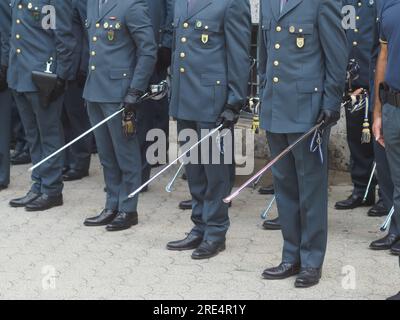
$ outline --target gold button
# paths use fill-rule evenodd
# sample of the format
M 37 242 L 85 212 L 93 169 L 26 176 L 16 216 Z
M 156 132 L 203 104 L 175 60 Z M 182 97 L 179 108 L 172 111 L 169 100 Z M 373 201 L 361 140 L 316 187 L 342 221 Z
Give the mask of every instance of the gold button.
M 21 20 L 19 19 L 17 19 L 16 22 L 17 24 L 21 24 Z
M 125 77 L 127 77 L 127 74 L 125 73 L 122 75 Z
M 187 42 L 187 38 L 186 37 L 182 37 L 181 40 L 182 43 L 186 43 Z
M 20 54 L 21 53 L 21 49 L 17 48 L 19 49 L 16 49 L 17 54 Z
M 91 53 L 92 56 L 95 56 L 96 54 L 95 50 L 94 52 L 93 50 Z
M 181 67 L 183 68 L 180 68 L 180 72 L 183 73 L 185 73 L 185 68 Z
M 181 52 L 180 55 L 181 58 L 185 58 L 186 56 L 187 55 L 183 52 Z
M 303 29 L 300 28 L 299 31 L 301 33 L 303 33 Z
M 289 31 L 290 33 L 294 33 L 295 31 L 295 27 L 294 26 L 290 26 Z
M 277 32 L 281 32 L 282 30 L 281 26 L 277 26 L 276 29 Z
M 92 65 L 91 68 L 92 71 L 95 71 L 96 70 L 96 66 Z
M 274 77 L 273 80 L 274 83 L 278 83 L 279 82 L 279 78 L 278 77 Z
M 276 44 L 275 45 L 275 49 L 279 50 L 280 48 L 280 44 L 278 43 Z
M 361 7 L 362 5 L 362 3 L 360 2 L 358 2 L 358 6 Z
M 18 10 L 19 8 L 21 10 L 23 7 L 20 3 L 18 6 Z
M 279 61 L 274 61 L 274 66 L 279 66 Z
M 100 28 L 100 23 L 96 23 L 96 28 Z
M 186 21 L 183 25 L 183 26 L 186 30 L 189 26 L 189 25 Z
M 360 17 L 358 16 L 356 16 L 356 20 L 360 20 Z
M 218 80 L 216 83 L 218 84 L 216 85 L 220 85 L 221 83 L 222 82 Z
M 354 29 L 354 32 L 357 33 L 360 31 L 358 29 Z
M 93 39 L 94 43 L 95 42 L 98 40 L 96 36 L 94 36 Z
M 353 46 L 358 46 L 358 42 L 354 41 L 353 44 Z
M 20 39 L 20 35 L 18 34 L 17 33 L 15 37 L 17 38 L 15 39 Z
M 316 91 L 314 92 L 318 92 L 319 91 L 318 88 L 313 89 Z

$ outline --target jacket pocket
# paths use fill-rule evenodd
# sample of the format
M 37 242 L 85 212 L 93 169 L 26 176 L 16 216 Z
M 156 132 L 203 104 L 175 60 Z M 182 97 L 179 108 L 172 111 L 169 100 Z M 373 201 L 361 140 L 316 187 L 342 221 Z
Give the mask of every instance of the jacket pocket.
M 205 95 L 210 104 L 213 106 L 213 110 L 212 115 L 219 115 L 224 107 L 227 101 L 227 83 L 226 76 L 222 74 L 203 74 L 201 77 L 201 83 L 204 88 L 205 86 Z
M 125 96 L 130 85 L 133 74 L 133 73 L 130 69 L 122 68 L 114 68 L 116 69 L 111 69 L 109 72 L 109 77 L 111 81 L 110 86 L 111 90 L 115 91 L 115 97 L 121 97 Z
M 321 107 L 323 90 L 323 81 L 317 80 L 301 80 L 296 82 L 297 88 L 297 93 L 298 121 L 301 123 L 305 123 L 309 124 L 315 122 Z

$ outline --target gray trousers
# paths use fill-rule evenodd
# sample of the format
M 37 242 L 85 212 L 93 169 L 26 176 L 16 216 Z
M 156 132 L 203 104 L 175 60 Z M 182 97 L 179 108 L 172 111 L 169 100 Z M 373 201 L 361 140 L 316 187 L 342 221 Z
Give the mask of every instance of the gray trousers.
M 61 113 L 64 96 L 51 103 L 48 107 L 43 107 L 40 102 L 38 93 L 33 92 L 27 93 L 21 93 L 13 91 L 14 98 L 24 127 L 26 136 L 29 146 L 33 164 L 37 163 L 57 150 L 64 145 L 64 139 L 61 121 Z M 62 171 L 63 165 L 63 157 L 60 153 L 32 172 L 32 177 L 33 183 L 31 190 L 36 193 L 40 193 L 52 196 L 56 196 L 61 194 L 63 189 Z
M 392 180 L 394 186 L 393 197 L 393 201 L 395 209 L 395 213 L 392 219 L 390 230 L 391 233 L 400 234 L 400 109 L 388 104 L 384 104 L 382 113 L 383 129 L 383 133 L 385 141 L 385 147 Z
M 323 264 L 327 243 L 327 220 L 328 198 L 328 176 L 327 153 L 329 132 L 325 132 L 323 145 L 324 163 L 322 164 L 318 154 L 310 152 L 311 137 L 299 145 L 290 153 L 283 158 L 272 168 L 277 204 L 284 242 L 282 261 L 294 264 L 299 264 L 303 267 L 320 268 Z M 279 134 L 267 132 L 267 137 L 273 158 L 275 157 L 302 135 L 300 134 Z
M 0 186 L 8 186 L 10 182 L 10 150 L 11 128 L 11 122 L 12 100 L 11 93 L 8 89 L 0 93 L 0 108 L 1 112 L 0 123 L 0 131 L 1 129 L 0 138 Z
M 221 242 L 225 241 L 226 234 L 229 228 L 230 224 L 228 212 L 228 205 L 223 202 L 223 198 L 229 195 L 233 182 L 232 171 L 233 164 L 224 164 L 224 157 L 220 154 L 220 164 L 212 164 L 211 158 L 209 158 L 198 149 L 198 164 L 187 164 L 185 168 L 188 180 L 189 188 L 192 198 L 192 214 L 191 218 L 195 226 L 191 232 L 202 236 L 204 240 L 216 242 Z M 187 121 L 185 120 L 178 120 L 178 133 L 186 129 L 190 129 L 197 133 L 200 138 L 201 129 L 215 129 L 215 123 Z M 210 150 L 213 144 L 210 141 Z
M 120 211 L 130 213 L 137 212 L 138 196 L 131 199 L 127 198 L 129 194 L 141 186 L 141 158 L 139 144 L 137 136 L 127 138 L 123 133 L 122 124 L 122 115 L 120 114 L 94 131 L 100 159 L 102 165 L 107 192 L 107 197 L 105 207 L 106 209 Z M 120 105 L 116 104 L 98 103 L 88 102 L 88 112 L 90 121 L 93 126 L 100 122 L 120 109 Z
M 90 125 L 83 98 L 82 99 L 83 89 L 79 87 L 77 81 L 70 81 L 69 84 L 68 89 L 65 95 L 63 113 L 63 117 L 62 117 L 66 142 L 70 141 L 77 137 L 90 128 Z M 64 166 L 83 173 L 88 171 L 90 166 L 93 137 L 92 135 L 87 135 L 87 136 L 74 144 L 66 150 Z

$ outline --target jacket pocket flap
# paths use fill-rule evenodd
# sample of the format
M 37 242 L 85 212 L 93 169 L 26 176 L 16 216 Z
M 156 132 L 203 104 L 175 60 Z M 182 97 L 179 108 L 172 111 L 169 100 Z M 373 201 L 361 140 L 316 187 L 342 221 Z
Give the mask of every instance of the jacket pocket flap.
M 110 79 L 128 79 L 132 77 L 133 72 L 128 69 L 112 69 L 114 70 L 110 70 L 109 77 L 110 75 Z
M 221 26 L 220 22 L 208 20 L 197 20 L 195 23 L 195 29 L 198 30 L 216 32 L 221 32 Z
M 226 85 L 226 83 L 227 83 L 224 75 L 212 74 L 203 74 L 201 77 L 201 84 L 204 86 L 211 86 Z
M 261 28 L 264 30 L 270 30 L 271 28 L 271 20 L 267 18 L 263 17 L 262 19 L 262 23 Z
M 293 23 L 292 23 L 290 23 L 289 26 L 289 32 L 292 33 L 299 34 L 303 34 L 310 35 L 314 33 L 314 25 L 312 24 Z
M 319 93 L 323 91 L 323 86 L 321 82 L 319 81 L 297 81 L 297 91 L 300 93 Z

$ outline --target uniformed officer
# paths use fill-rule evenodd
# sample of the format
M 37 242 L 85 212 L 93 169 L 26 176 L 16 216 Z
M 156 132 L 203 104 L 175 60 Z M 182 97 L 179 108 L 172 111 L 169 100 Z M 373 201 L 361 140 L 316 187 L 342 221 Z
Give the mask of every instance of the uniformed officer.
M 379 182 L 380 191 L 382 195 L 383 201 L 386 208 L 393 208 L 393 197 L 394 187 L 385 150 L 386 149 L 375 140 L 374 141 L 374 147 L 375 159 L 377 166 L 377 174 Z M 384 237 L 371 243 L 370 248 L 374 250 L 389 250 L 393 247 L 400 235 L 400 229 L 397 229 L 396 218 L 391 221 L 391 222 L 388 234 Z M 382 10 L 383 1 L 377 1 L 377 9 L 375 15 L 377 18 L 374 29 L 374 45 L 372 55 L 372 59 L 370 76 L 371 80 L 371 87 L 374 88 L 375 73 L 376 61 L 379 54 L 380 44 L 379 38 L 380 20 L 380 13 Z M 375 95 L 374 95 L 372 90 L 373 97 L 370 98 L 373 103 Z
M 64 128 L 64 132 L 67 142 L 72 140 L 89 129 L 90 125 L 83 97 L 83 90 L 86 79 L 89 58 L 88 41 L 85 25 L 87 5 L 87 0 L 72 0 L 73 10 L 73 33 L 77 44 L 74 51 L 73 58 L 73 68 L 74 80 L 69 81 L 64 101 L 63 115 L 62 119 Z M 78 180 L 88 176 L 90 164 L 92 147 L 93 135 L 88 135 L 71 146 L 66 152 L 65 157 L 63 180 L 68 181 Z
M 5 189 L 8 187 L 10 180 L 10 153 L 11 115 L 12 102 L 11 97 L 11 93 L 8 88 L 7 79 L 7 75 L 9 51 L 9 37 L 11 22 L 11 13 L 8 1 L 2 1 L 0 4 L 0 103 L 1 109 L 0 126 L 1 130 L 0 139 L 0 191 Z
M 174 0 L 147 0 L 150 17 L 152 21 L 156 42 L 158 46 L 158 53 L 156 66 L 150 82 L 157 84 L 167 78 L 167 70 L 171 63 L 172 29 L 173 10 L 174 6 Z M 147 158 L 147 149 L 153 142 L 147 141 L 146 136 L 149 131 L 153 129 L 160 129 L 164 134 L 168 142 L 169 124 L 169 106 L 168 95 L 160 100 L 146 100 L 138 111 L 137 117 L 140 124 L 138 133 L 142 158 L 142 181 L 143 183 L 149 180 L 151 171 L 151 166 Z
M 199 139 L 202 130 L 209 130 L 214 128 L 220 123 L 231 129 L 238 118 L 239 112 L 245 104 L 250 67 L 249 59 L 251 35 L 251 16 L 249 0 L 178 0 L 175 2 L 172 77 L 172 91 L 170 107 L 170 115 L 177 120 L 178 131 L 191 130 Z M 184 240 L 167 243 L 168 250 L 195 250 L 192 254 L 192 259 L 204 259 L 213 257 L 225 248 L 225 237 L 229 227 L 228 206 L 221 200 L 228 195 L 232 186 L 232 164 L 225 164 L 222 154 L 219 164 L 213 164 L 202 150 L 198 152 L 200 163 L 188 163 L 185 167 L 193 203 L 192 220 L 195 225 Z
M 373 143 L 361 143 L 361 139 L 365 114 L 364 109 L 351 113 L 349 109 L 345 107 L 346 115 L 347 139 L 350 150 L 350 166 L 351 176 L 354 187 L 353 191 L 349 198 L 345 200 L 337 202 L 335 206 L 336 210 L 344 210 L 353 209 L 360 206 L 371 206 L 375 204 L 375 189 L 377 182 L 375 178 L 370 188 L 369 193 L 365 202 L 363 200 L 367 187 L 374 162 L 374 154 Z M 354 60 L 359 64 L 360 70 L 358 79 L 349 82 L 345 94 L 348 95 L 360 93 L 362 89 L 370 91 L 369 84 L 369 80 L 371 57 L 373 42 L 374 27 L 376 22 L 376 0 L 343 0 L 343 6 L 350 6 L 355 9 L 356 14 L 355 21 L 355 28 L 350 27 L 345 30 L 347 35 L 348 43 L 349 60 Z M 378 206 L 371 211 L 377 215 L 388 212 L 385 208 L 379 210 L 382 206 Z
M 398 58 L 400 54 L 400 28 L 398 23 L 398 19 L 400 12 L 400 0 L 386 0 L 383 3 L 380 15 L 380 39 L 381 43 L 379 56 L 377 62 L 375 80 L 375 99 L 373 133 L 378 143 L 385 148 L 391 175 L 392 181 L 394 185 L 393 200 L 395 212 L 392 219 L 388 235 L 382 239 L 371 244 L 372 249 L 390 250 L 394 255 L 400 255 L 400 219 L 399 215 L 400 209 L 400 147 L 399 139 L 400 129 L 399 123 L 400 115 L 400 75 L 398 71 L 400 67 Z
M 35 164 L 64 145 L 61 123 L 60 119 L 66 82 L 71 77 L 72 53 L 75 44 L 72 34 L 72 6 L 70 1 L 58 0 L 44 0 L 39 2 L 28 0 L 11 0 L 12 20 L 10 51 L 10 60 L 8 72 L 9 85 L 12 90 L 25 130 L 31 153 L 32 160 Z M 24 207 L 29 211 L 41 211 L 63 204 L 62 189 L 63 189 L 62 176 L 63 159 L 61 155 L 53 158 L 32 173 L 33 184 L 27 195 L 21 198 L 12 200 L 9 204 L 13 207 Z M 33 71 L 40 72 L 48 71 L 57 77 L 50 95 L 39 89 L 32 76 Z
M 100 226 L 107 225 L 107 231 L 113 231 L 126 229 L 138 223 L 138 215 L 137 211 L 138 197 L 128 199 L 129 193 L 141 186 L 141 158 L 138 138 L 134 131 L 135 124 L 132 117 L 136 111 L 140 98 L 147 89 L 156 61 L 157 49 L 146 0 L 88 0 L 87 25 L 90 46 L 89 71 L 84 92 L 84 97 L 87 102 L 90 121 L 94 125 L 119 110 L 122 104 L 125 108 L 124 117 L 120 114 L 95 131 L 96 140 L 101 163 L 103 167 L 107 194 L 105 209 L 96 217 L 85 220 L 85 226 Z M 121 124 L 125 122 L 124 128 Z
M 347 58 L 345 53 L 347 49 L 346 39 L 341 22 L 341 0 L 261 0 L 260 58 L 260 70 L 263 89 L 261 115 L 261 127 L 267 131 L 267 137 L 273 157 L 277 155 L 317 123 L 323 122 L 324 129 L 322 151 L 324 158 L 323 165 L 319 155 L 310 151 L 310 138 L 297 147 L 273 167 L 273 174 L 277 203 L 284 241 L 282 262 L 278 267 L 266 269 L 262 276 L 267 279 L 283 279 L 297 274 L 295 287 L 309 287 L 317 284 L 320 280 L 327 242 L 327 225 L 328 181 L 327 148 L 329 137 L 329 127 L 337 122 L 340 116 L 340 108 L 346 73 Z

